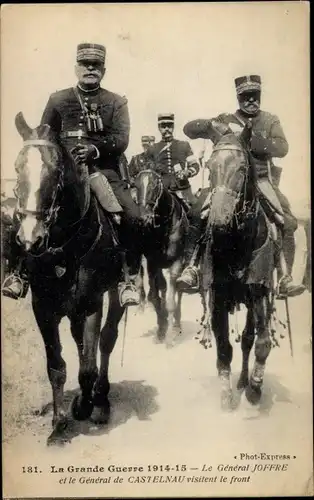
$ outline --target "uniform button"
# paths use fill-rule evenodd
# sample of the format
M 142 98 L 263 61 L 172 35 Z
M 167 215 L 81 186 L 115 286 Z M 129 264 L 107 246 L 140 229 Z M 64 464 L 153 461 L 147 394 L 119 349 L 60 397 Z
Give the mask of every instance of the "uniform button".
M 80 119 L 83 119 L 85 117 L 82 115 L 81 114 Z
M 83 125 L 80 121 L 79 126 L 80 127 Z

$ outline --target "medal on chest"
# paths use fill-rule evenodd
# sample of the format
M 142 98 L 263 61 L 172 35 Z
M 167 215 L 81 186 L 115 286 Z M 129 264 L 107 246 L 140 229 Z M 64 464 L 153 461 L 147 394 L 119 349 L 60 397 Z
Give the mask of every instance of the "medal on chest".
M 86 111 L 86 120 L 87 128 L 88 132 L 100 132 L 104 130 L 103 123 L 97 103 L 91 103 L 90 106 L 86 106 L 85 113 Z

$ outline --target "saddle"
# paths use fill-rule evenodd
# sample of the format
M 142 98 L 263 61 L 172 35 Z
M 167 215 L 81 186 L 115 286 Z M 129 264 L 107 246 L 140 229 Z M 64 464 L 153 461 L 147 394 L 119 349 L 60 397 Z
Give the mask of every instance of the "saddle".
M 191 206 L 191 205 L 183 196 L 181 191 L 174 191 L 170 190 L 170 192 L 175 198 L 179 203 L 184 210 L 187 215 L 190 210 Z
M 271 184 L 267 178 L 265 179 L 257 179 L 257 187 L 261 203 L 267 216 L 270 221 L 278 224 L 282 226 L 284 223 L 284 215 L 283 210 L 274 190 Z

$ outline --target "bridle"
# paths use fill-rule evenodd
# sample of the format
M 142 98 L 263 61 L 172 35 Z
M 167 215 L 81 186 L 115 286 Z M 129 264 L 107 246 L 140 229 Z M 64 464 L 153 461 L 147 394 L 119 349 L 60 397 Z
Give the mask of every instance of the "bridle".
M 241 166 L 238 170 L 239 172 L 243 173 L 244 179 L 244 185 L 242 189 L 238 191 L 236 191 L 223 185 L 216 187 L 212 189 L 210 198 L 209 207 L 210 208 L 212 201 L 213 195 L 217 192 L 223 192 L 230 195 L 235 201 L 235 207 L 239 206 L 240 199 L 243 198 L 243 202 L 240 209 L 235 211 L 233 215 L 237 227 L 241 226 L 240 225 L 239 219 L 245 215 L 251 214 L 255 203 L 254 199 L 248 202 L 247 199 L 248 187 L 249 169 L 251 168 L 249 154 L 246 148 L 241 148 L 240 146 L 231 144 L 225 145 L 226 144 L 218 145 L 213 148 L 213 152 L 220 150 L 235 150 L 241 152 L 245 157 L 245 164 Z M 257 210 L 257 207 L 254 208 Z
M 58 212 L 60 207 L 57 205 L 57 201 L 59 193 L 62 189 L 64 185 L 64 168 L 58 168 L 58 181 L 55 187 L 54 191 L 51 205 L 44 215 L 43 222 L 45 228 L 45 232 L 48 236 L 51 225 L 55 223 L 57 218 Z M 19 194 L 15 192 L 17 199 L 18 204 L 17 205 L 16 213 L 18 217 L 30 215 L 37 218 L 41 217 L 44 214 L 40 211 L 30 210 L 25 208 L 21 206 L 20 201 Z M 48 140 L 44 139 L 33 139 L 24 141 L 24 146 L 44 146 L 53 148 L 57 151 L 57 145 Z
M 47 253 L 55 254 L 61 252 L 65 246 L 73 240 L 80 229 L 80 225 L 73 236 L 60 247 L 48 247 L 48 243 L 51 226 L 56 223 L 57 218 L 60 207 L 58 203 L 59 192 L 60 193 L 64 186 L 64 167 L 57 167 L 58 173 L 58 181 L 54 190 L 51 205 L 44 215 L 43 219 L 44 231 L 44 250 L 39 254 L 31 254 L 35 257 L 40 257 Z M 43 213 L 42 211 L 35 211 L 24 208 L 20 204 L 20 198 L 16 192 L 17 202 L 16 214 L 18 218 L 29 215 L 38 218 L 42 217 Z M 32 139 L 24 141 L 24 146 L 45 146 L 58 150 L 58 145 L 46 139 Z M 81 223 L 86 216 L 90 205 L 88 203 L 81 217 L 76 221 L 68 226 L 69 228 L 73 228 Z
M 152 170 L 148 169 L 147 169 L 140 171 L 137 176 L 137 178 L 139 178 L 144 174 L 153 174 L 158 180 L 158 192 L 155 200 L 153 203 L 149 204 L 151 206 L 153 215 L 153 223 L 154 227 L 160 227 L 156 225 L 156 210 L 158 206 L 159 202 L 164 190 L 162 179 L 160 175 L 156 172 Z

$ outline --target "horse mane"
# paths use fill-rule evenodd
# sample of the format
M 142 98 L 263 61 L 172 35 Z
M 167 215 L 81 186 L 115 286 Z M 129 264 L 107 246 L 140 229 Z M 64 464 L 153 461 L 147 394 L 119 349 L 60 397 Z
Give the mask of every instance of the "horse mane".
M 249 165 L 248 172 L 249 179 L 252 183 L 252 187 L 255 188 L 257 184 L 257 178 L 258 180 L 256 164 L 253 156 L 250 150 L 249 145 L 250 133 L 244 133 L 237 135 L 233 132 L 229 133 L 229 132 L 222 136 L 215 146 L 214 144 L 213 152 L 215 149 L 219 149 L 219 146 L 224 145 L 238 146 L 243 152 Z

